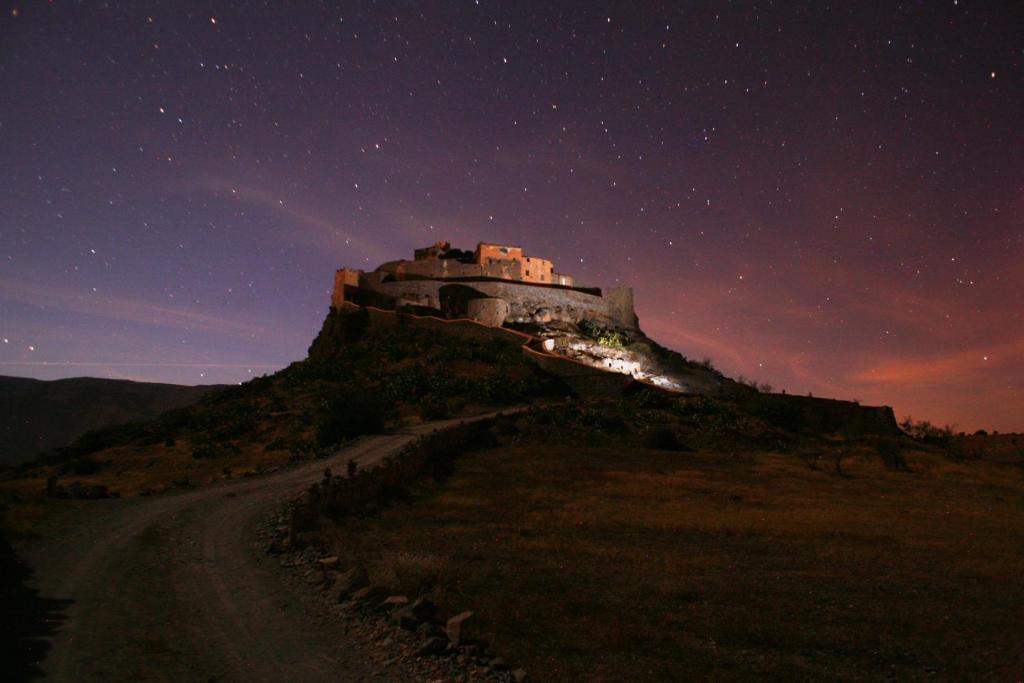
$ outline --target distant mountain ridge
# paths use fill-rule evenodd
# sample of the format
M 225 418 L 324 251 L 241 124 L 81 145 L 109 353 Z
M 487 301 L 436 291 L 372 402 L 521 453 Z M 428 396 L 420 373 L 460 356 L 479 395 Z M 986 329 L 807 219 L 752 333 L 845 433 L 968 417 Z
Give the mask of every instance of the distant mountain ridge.
M 165 411 L 193 404 L 207 392 L 221 387 L 217 385 L 191 386 L 84 377 L 48 381 L 0 375 L 0 465 L 14 465 L 30 460 L 42 452 L 69 444 L 77 437 L 88 430 L 111 425 L 154 418 Z

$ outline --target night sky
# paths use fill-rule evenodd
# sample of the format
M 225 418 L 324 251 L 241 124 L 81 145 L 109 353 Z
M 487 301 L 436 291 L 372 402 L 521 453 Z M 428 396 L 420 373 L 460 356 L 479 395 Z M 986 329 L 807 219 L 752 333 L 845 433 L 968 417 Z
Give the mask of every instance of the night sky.
M 789 391 L 893 405 L 897 413 L 971 429 L 1024 430 L 1024 5 L 1016 2 L 684 3 L 360 2 L 338 9 L 331 3 L 53 2 L 3 4 L 0 37 L 0 373 L 45 378 L 87 375 L 194 384 L 244 381 L 302 358 L 327 311 L 334 269 L 344 265 L 369 269 L 442 238 L 467 249 L 481 240 L 517 244 L 589 285 L 633 284 L 641 325 L 650 336 L 696 360 L 709 356 L 718 368 Z

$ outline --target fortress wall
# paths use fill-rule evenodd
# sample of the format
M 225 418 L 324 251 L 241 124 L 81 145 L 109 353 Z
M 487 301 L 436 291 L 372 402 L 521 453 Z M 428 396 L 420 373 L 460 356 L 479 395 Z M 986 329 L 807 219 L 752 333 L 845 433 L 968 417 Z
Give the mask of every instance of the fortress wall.
M 602 297 L 573 290 L 552 288 L 500 282 L 480 282 L 470 285 L 474 288 L 490 297 L 506 299 L 510 305 L 509 322 L 529 322 L 538 318 L 538 312 L 543 316 L 545 311 L 554 320 L 577 323 L 584 319 L 590 319 L 604 324 L 619 325 L 608 306 L 608 302 Z
M 477 264 L 462 263 L 453 259 L 426 259 L 415 261 L 394 261 L 383 264 L 377 270 L 389 273 L 400 279 L 404 277 L 441 278 L 480 277 L 487 275 L 484 268 Z
M 583 292 L 500 282 L 461 283 L 488 298 L 503 299 L 509 303 L 509 311 L 505 323 L 521 323 L 561 321 L 567 323 L 578 323 L 586 318 L 603 325 L 634 329 L 632 309 L 627 313 L 622 310 L 623 300 L 617 300 L 615 309 L 605 298 Z M 451 283 L 425 280 L 412 280 L 377 284 L 365 283 L 373 290 L 390 297 L 402 304 L 426 306 L 440 310 L 442 306 L 440 288 Z
M 633 289 L 630 287 L 620 287 L 606 290 L 605 297 L 610 313 L 619 323 L 623 327 L 630 329 L 639 329 L 638 322 L 634 307 L 634 302 Z
M 484 297 L 507 300 L 509 309 L 505 322 L 538 322 L 561 321 L 575 323 L 588 319 L 604 325 L 624 327 L 635 329 L 635 316 L 628 306 L 632 303 L 631 290 L 612 300 L 580 291 L 493 281 L 458 283 L 479 292 Z M 400 280 L 389 282 L 372 282 L 365 279 L 363 286 L 394 299 L 398 305 L 425 306 L 439 310 L 443 308 L 440 292 L 441 287 L 452 283 L 438 280 Z
M 334 286 L 332 291 L 331 306 L 340 308 L 346 299 L 345 287 L 358 287 L 361 271 L 355 269 L 345 268 L 336 270 L 334 281 Z
M 849 401 L 806 396 L 779 394 L 757 394 L 744 399 L 755 404 L 768 420 L 792 430 L 805 429 L 820 433 L 839 433 L 854 437 L 868 435 L 898 436 L 902 433 L 897 424 L 892 408 L 887 406 L 865 406 Z
M 460 262 L 454 259 L 437 259 L 432 258 L 416 261 L 394 261 L 383 264 L 377 270 L 391 274 L 400 279 L 409 277 L 414 278 L 441 279 L 489 277 L 512 280 L 522 280 L 524 274 L 521 262 L 513 260 L 492 261 L 481 264 Z
M 363 283 L 368 288 L 392 298 L 396 300 L 396 304 L 413 304 L 441 310 L 441 304 L 439 290 L 446 283 L 438 280 L 395 280 L 397 281 L 375 283 L 369 282 Z

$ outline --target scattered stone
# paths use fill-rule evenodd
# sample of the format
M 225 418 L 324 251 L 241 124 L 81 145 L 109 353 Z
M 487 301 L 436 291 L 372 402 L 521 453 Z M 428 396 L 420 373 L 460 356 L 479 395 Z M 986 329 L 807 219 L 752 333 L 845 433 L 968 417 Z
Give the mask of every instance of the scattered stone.
M 305 576 L 305 579 L 310 586 L 317 586 L 323 584 L 325 577 L 324 573 L 318 569 L 315 568 L 308 571 Z
M 424 622 L 419 624 L 416 630 L 419 635 L 429 638 L 434 637 L 445 638 L 446 636 L 445 630 L 436 624 L 428 622 Z
M 288 551 L 290 547 L 289 539 L 285 538 L 275 538 L 266 546 L 266 553 L 272 555 L 282 554 Z
M 425 596 L 422 596 L 410 605 L 410 611 L 419 621 L 426 621 L 433 618 L 436 614 L 438 606 Z
M 390 596 L 381 603 L 381 607 L 387 610 L 392 610 L 403 607 L 409 604 L 409 599 L 405 596 Z
M 318 534 L 314 531 L 304 531 L 296 534 L 294 544 L 296 547 L 303 548 L 313 545 L 318 539 Z
M 368 585 L 354 592 L 351 596 L 352 601 L 359 602 L 366 602 L 378 597 L 382 597 L 388 593 L 387 589 L 382 586 L 376 585 Z
M 368 586 L 369 581 L 366 570 L 360 566 L 356 566 L 336 576 L 330 590 L 328 598 L 331 602 L 340 602 L 343 598 Z
M 430 637 L 416 652 L 416 656 L 432 656 L 444 654 L 446 650 L 447 642 L 445 639 L 438 637 Z
M 410 608 L 407 606 L 394 611 L 391 616 L 392 621 L 400 627 L 406 630 L 415 631 L 420 624 L 420 620 L 415 617 Z
M 408 597 L 391 595 L 386 587 L 371 585 L 365 570 L 357 566 L 343 572 L 339 571 L 342 559 L 328 553 L 309 537 L 294 535 L 295 543 L 288 543 L 285 524 L 290 518 L 284 513 L 275 518 L 269 518 L 257 527 L 260 544 L 269 554 L 281 554 L 270 562 L 289 568 L 293 581 L 302 584 L 324 582 L 319 589 L 321 618 L 336 619 L 339 629 L 362 645 L 376 675 L 395 679 L 434 681 L 439 683 L 526 683 L 528 679 L 524 670 L 509 671 L 509 666 L 478 636 L 472 611 L 462 612 L 446 622 L 438 614 L 441 609 L 424 594 L 411 602 Z
M 449 641 L 455 645 L 459 645 L 467 640 L 470 633 L 470 629 L 466 623 L 472 618 L 474 613 L 471 611 L 465 611 L 449 619 L 446 624 L 446 633 Z

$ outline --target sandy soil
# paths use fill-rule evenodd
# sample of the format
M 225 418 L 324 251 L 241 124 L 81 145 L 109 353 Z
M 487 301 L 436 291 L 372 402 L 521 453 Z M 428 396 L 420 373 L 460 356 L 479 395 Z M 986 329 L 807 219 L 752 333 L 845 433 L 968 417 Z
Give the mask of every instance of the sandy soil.
M 54 520 L 41 539 L 18 549 L 36 572 L 34 583 L 42 597 L 72 601 L 40 667 L 47 676 L 55 680 L 355 680 L 376 675 L 339 623 L 317 611 L 309 596 L 284 580 L 276 560 L 264 554 L 255 529 L 268 512 L 318 479 L 326 465 L 341 474 L 350 458 L 366 467 L 397 451 L 416 436 L 458 420 L 421 425 L 395 434 L 365 437 L 332 457 L 277 473 L 154 498 L 90 501 L 78 512 Z M 402 678 L 401 671 L 388 671 L 389 677 Z

